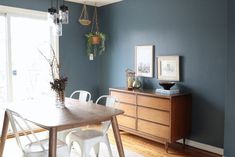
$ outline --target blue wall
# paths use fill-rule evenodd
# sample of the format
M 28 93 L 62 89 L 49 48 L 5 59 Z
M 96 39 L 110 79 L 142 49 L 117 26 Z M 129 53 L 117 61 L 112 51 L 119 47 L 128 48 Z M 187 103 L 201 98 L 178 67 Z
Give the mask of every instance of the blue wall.
M 64 2 L 68 5 L 70 13 L 70 23 L 67 25 L 63 25 L 63 36 L 59 38 L 60 52 L 60 59 L 63 58 L 61 61 L 64 75 L 68 76 L 68 84 L 66 88 L 66 95 L 69 96 L 74 90 L 79 89 L 90 91 L 92 95 L 92 99 L 95 100 L 98 96 L 98 78 L 99 72 L 98 60 L 93 61 L 89 61 L 87 55 L 86 57 L 86 53 L 85 33 L 90 31 L 90 27 L 84 27 L 78 23 L 78 19 L 81 13 L 82 5 L 76 3 Z M 15 0 L 1 0 L 0 5 L 4 5 L 16 7 L 36 10 L 43 11 L 47 12 L 47 10 L 50 6 L 50 0 L 20 0 L 20 2 Z M 92 15 L 90 11 L 90 16 Z M 90 9 L 91 12 L 91 7 Z
M 125 86 L 125 69 L 128 68 L 134 69 L 134 47 L 137 45 L 151 44 L 155 45 L 155 55 L 177 55 L 182 56 L 182 80 L 179 84 L 180 88 L 186 89 L 191 92 L 193 96 L 192 117 L 192 133 L 190 139 L 215 146 L 223 147 L 224 127 L 225 84 L 226 72 L 227 36 L 227 1 L 223 0 L 150 0 L 146 1 L 140 0 L 124 0 L 122 2 L 102 8 L 102 25 L 103 31 L 107 33 L 107 52 L 103 57 L 101 63 L 101 76 L 100 93 L 107 93 L 109 87 L 121 87 Z M 144 78 L 144 88 L 156 88 L 158 83 L 157 78 Z
M 235 139 L 235 134 L 234 136 L 235 130 L 235 113 L 234 115 L 235 107 L 235 101 L 234 103 L 235 93 L 234 91 L 235 87 L 235 81 L 234 83 L 235 77 L 234 63 L 235 57 L 235 9 L 234 11 L 235 5 L 235 1 L 233 0 L 229 0 L 228 3 L 228 40 L 229 38 L 228 47 L 228 55 L 227 74 L 227 99 L 225 109 L 225 133 L 224 146 L 225 156 L 228 157 L 234 157 L 235 155 L 234 143 Z
M 73 3 L 66 2 L 70 9 L 70 25 L 63 25 L 63 35 L 60 39 L 60 56 L 63 68 L 63 73 L 69 77 L 67 92 L 67 96 L 75 89 L 83 89 L 91 91 L 94 99 L 100 94 L 108 93 L 108 87 L 121 87 L 125 86 L 125 69 L 130 68 L 134 69 L 134 46 L 138 45 L 149 44 L 155 45 L 156 56 L 161 55 L 178 55 L 182 56 L 182 68 L 181 66 L 182 79 L 178 86 L 193 93 L 192 133 L 191 139 L 223 148 L 223 140 L 225 93 L 226 72 L 228 72 L 228 97 L 225 110 L 225 154 L 229 157 L 235 156 L 233 146 L 235 126 L 233 119 L 235 119 L 233 112 L 234 108 L 233 101 L 234 94 L 232 92 L 235 86 L 233 82 L 235 75 L 232 62 L 235 57 L 233 52 L 234 48 L 233 43 L 234 43 L 235 23 L 233 19 L 235 12 L 231 9 L 235 7 L 233 0 L 229 0 L 230 30 L 228 69 L 226 66 L 227 58 L 227 1 L 223 0 L 150 0 L 146 1 L 141 0 L 125 0 L 122 2 L 107 6 L 101 8 L 100 18 L 103 31 L 107 34 L 107 51 L 102 57 L 98 58 L 94 61 L 90 62 L 85 53 L 85 45 L 84 34 L 88 32 L 89 28 L 81 26 L 77 21 L 81 11 L 81 5 Z M 4 5 L 46 11 L 50 4 L 50 0 L 20 0 L 20 2 L 15 0 L 1 0 L 0 5 Z M 149 79 L 144 77 L 144 88 L 157 88 L 157 82 L 156 78 Z

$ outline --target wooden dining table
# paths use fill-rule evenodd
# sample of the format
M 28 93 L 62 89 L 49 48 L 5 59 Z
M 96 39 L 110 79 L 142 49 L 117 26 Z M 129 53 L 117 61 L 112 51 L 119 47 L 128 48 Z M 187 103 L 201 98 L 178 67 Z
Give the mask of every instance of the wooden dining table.
M 112 128 L 116 142 L 117 147 L 118 151 L 120 157 L 125 157 L 124 152 L 119 130 L 118 124 L 116 116 L 124 113 L 124 111 L 113 108 L 95 104 L 91 102 L 83 103 L 71 98 L 66 98 L 65 105 L 66 107 L 62 109 L 60 108 L 56 108 L 54 101 L 28 101 L 8 104 L 4 107 L 5 111 L 0 148 L 0 157 L 2 157 L 7 136 L 9 122 L 9 118 L 7 113 L 8 111 L 17 113 L 29 121 L 36 125 L 49 131 L 49 150 L 48 157 L 56 157 L 57 147 L 57 132 L 64 130 L 83 126 L 91 124 L 95 124 L 99 123 L 103 121 L 111 120 Z

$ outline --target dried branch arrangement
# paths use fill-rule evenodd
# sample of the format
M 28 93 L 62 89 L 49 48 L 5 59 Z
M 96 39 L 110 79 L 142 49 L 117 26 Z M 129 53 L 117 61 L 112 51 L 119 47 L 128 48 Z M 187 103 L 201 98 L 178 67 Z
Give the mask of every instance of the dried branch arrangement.
M 52 78 L 52 80 L 54 81 L 50 82 L 51 88 L 52 89 L 57 92 L 64 91 L 65 89 L 66 83 L 68 79 L 67 77 L 64 77 L 60 75 L 61 66 L 60 65 L 56 56 L 56 54 L 52 46 L 52 45 L 49 44 L 50 46 L 51 57 L 50 58 L 46 57 L 46 56 L 40 48 L 38 48 L 39 53 L 44 57 L 49 64 L 51 72 Z

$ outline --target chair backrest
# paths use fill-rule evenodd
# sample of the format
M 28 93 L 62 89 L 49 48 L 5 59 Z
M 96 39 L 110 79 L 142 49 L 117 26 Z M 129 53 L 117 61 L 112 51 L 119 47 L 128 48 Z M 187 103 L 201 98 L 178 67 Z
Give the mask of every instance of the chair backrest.
M 19 132 L 24 134 L 26 136 L 23 136 L 27 139 L 28 143 L 27 144 L 29 144 L 35 142 L 41 147 L 42 151 L 44 151 L 46 150 L 42 143 L 40 141 L 35 134 L 32 129 L 31 124 L 28 123 L 23 117 L 16 113 L 9 111 L 7 111 L 7 112 L 12 129 L 16 139 L 18 145 L 22 151 L 23 152 L 25 153 L 24 145 L 27 145 L 25 144 L 23 144 L 20 137 Z M 30 132 L 30 136 L 29 134 Z M 25 139 L 24 141 L 26 141 Z
M 77 90 L 73 92 L 70 96 L 70 98 L 74 98 L 72 97 L 76 94 L 79 94 L 78 99 L 79 101 L 83 102 L 87 102 L 91 100 L 91 94 L 87 91 L 81 90 Z
M 100 96 L 96 101 L 96 104 L 102 104 L 109 107 L 114 107 L 114 106 L 119 104 L 120 103 L 118 99 L 112 96 L 108 95 L 104 95 Z M 111 122 L 109 121 L 104 121 L 106 122 L 102 122 L 102 130 L 105 135 L 108 130 L 110 126 Z

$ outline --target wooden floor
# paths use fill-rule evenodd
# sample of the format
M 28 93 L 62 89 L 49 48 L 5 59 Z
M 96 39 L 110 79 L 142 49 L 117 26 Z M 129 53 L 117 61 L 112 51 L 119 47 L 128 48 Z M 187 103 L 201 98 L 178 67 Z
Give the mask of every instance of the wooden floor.
M 131 134 L 125 132 L 121 132 L 121 136 L 123 143 L 124 148 L 127 149 L 131 150 L 140 154 L 144 156 L 145 157 L 220 157 L 222 156 L 218 155 L 207 152 L 194 148 L 187 146 L 186 146 L 184 150 L 183 145 L 179 144 L 171 144 L 169 148 L 168 153 L 166 153 L 164 145 L 159 143 L 148 140 Z M 114 144 L 115 142 L 112 132 L 109 132 L 109 135 L 111 143 Z
M 164 145 L 159 143 L 148 140 L 131 134 L 125 132 L 121 132 L 121 136 L 124 148 L 125 149 L 130 150 L 139 154 L 140 154 L 145 157 L 220 157 L 222 156 L 218 155 L 207 152 L 187 146 L 186 145 L 185 150 L 181 144 L 172 144 L 170 145 L 168 153 L 166 153 Z M 18 157 L 19 154 L 22 154 L 16 144 L 14 137 L 13 139 L 11 139 L 7 140 L 6 146 L 4 152 L 4 157 Z M 111 129 L 109 132 L 109 138 L 111 143 L 115 145 L 115 142 L 112 131 Z M 43 132 L 41 133 L 43 137 L 47 135 L 47 133 Z M 11 154 L 15 152 L 15 155 Z M 13 152 L 11 151 L 14 150 Z

